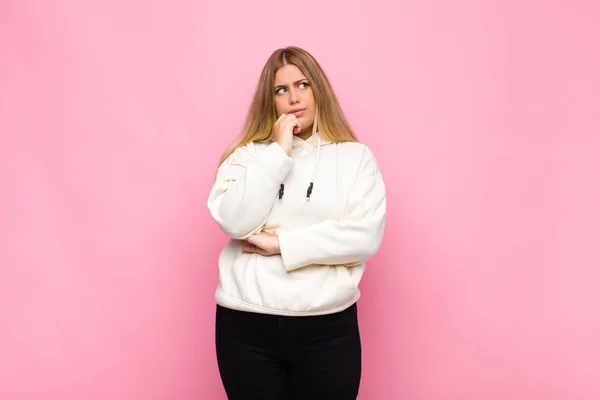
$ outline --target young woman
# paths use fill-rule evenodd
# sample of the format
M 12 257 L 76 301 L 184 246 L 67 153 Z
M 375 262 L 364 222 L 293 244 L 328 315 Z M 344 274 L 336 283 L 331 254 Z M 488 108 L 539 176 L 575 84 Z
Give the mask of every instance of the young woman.
M 208 208 L 221 229 L 231 238 L 219 257 L 220 280 L 216 293 L 216 353 L 222 381 L 229 399 L 292 400 L 356 400 L 361 376 L 361 346 L 356 303 L 360 296 L 358 286 L 365 268 L 365 261 L 377 252 L 383 237 L 386 212 L 385 187 L 373 153 L 357 140 L 344 115 L 328 80 L 317 61 L 306 51 L 295 46 L 274 51 L 265 65 L 242 133 L 223 155 L 208 201 Z

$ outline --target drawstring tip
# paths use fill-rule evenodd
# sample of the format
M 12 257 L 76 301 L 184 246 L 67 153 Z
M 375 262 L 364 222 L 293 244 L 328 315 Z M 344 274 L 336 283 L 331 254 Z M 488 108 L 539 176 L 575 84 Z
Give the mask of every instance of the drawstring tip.
M 280 184 L 279 197 L 280 201 L 282 199 L 284 192 L 284 184 Z
M 311 194 L 313 189 L 313 182 L 310 182 L 310 184 L 307 190 L 307 200 L 310 199 Z

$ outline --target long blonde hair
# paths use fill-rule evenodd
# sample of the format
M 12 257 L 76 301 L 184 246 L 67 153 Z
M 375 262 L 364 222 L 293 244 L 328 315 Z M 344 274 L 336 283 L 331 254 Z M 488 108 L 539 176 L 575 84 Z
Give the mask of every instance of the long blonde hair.
M 273 140 L 272 128 L 277 119 L 275 104 L 274 81 L 277 70 L 286 65 L 294 65 L 299 68 L 309 81 L 314 94 L 316 109 L 315 118 L 312 129 L 313 133 L 318 130 L 322 137 L 329 142 L 354 142 L 358 141 L 344 114 L 328 79 L 320 65 L 312 55 L 300 48 L 293 46 L 279 49 L 272 53 L 262 70 L 258 84 L 241 133 L 226 150 L 220 160 L 219 165 L 238 148 L 252 142 L 261 142 Z

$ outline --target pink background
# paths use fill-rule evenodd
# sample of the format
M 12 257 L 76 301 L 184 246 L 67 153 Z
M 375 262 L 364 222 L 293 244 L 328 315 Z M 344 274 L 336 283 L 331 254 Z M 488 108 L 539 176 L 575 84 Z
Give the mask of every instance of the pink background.
M 224 399 L 213 351 L 214 288 L 217 282 L 217 256 L 226 239 L 207 213 L 206 201 L 220 153 L 239 131 L 262 65 L 273 49 L 294 43 L 312 52 L 325 68 L 357 133 L 376 152 L 389 189 L 388 229 L 380 253 L 371 261 L 361 288 L 360 320 L 364 343 L 364 371 L 360 399 L 463 400 L 600 399 L 600 6 L 594 1 L 314 1 L 295 3 L 263 0 L 247 2 L 153 1 L 3 0 L 0 9 L 0 399 L 73 400 Z

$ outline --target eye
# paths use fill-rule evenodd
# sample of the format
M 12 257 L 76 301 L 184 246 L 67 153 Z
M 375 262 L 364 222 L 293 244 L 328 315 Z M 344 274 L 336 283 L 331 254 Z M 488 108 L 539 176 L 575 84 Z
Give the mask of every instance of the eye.
M 275 93 L 276 95 L 283 94 L 286 89 L 285 87 L 275 88 Z
M 308 82 L 306 81 L 302 82 L 299 85 L 300 88 L 306 88 L 310 86 Z

